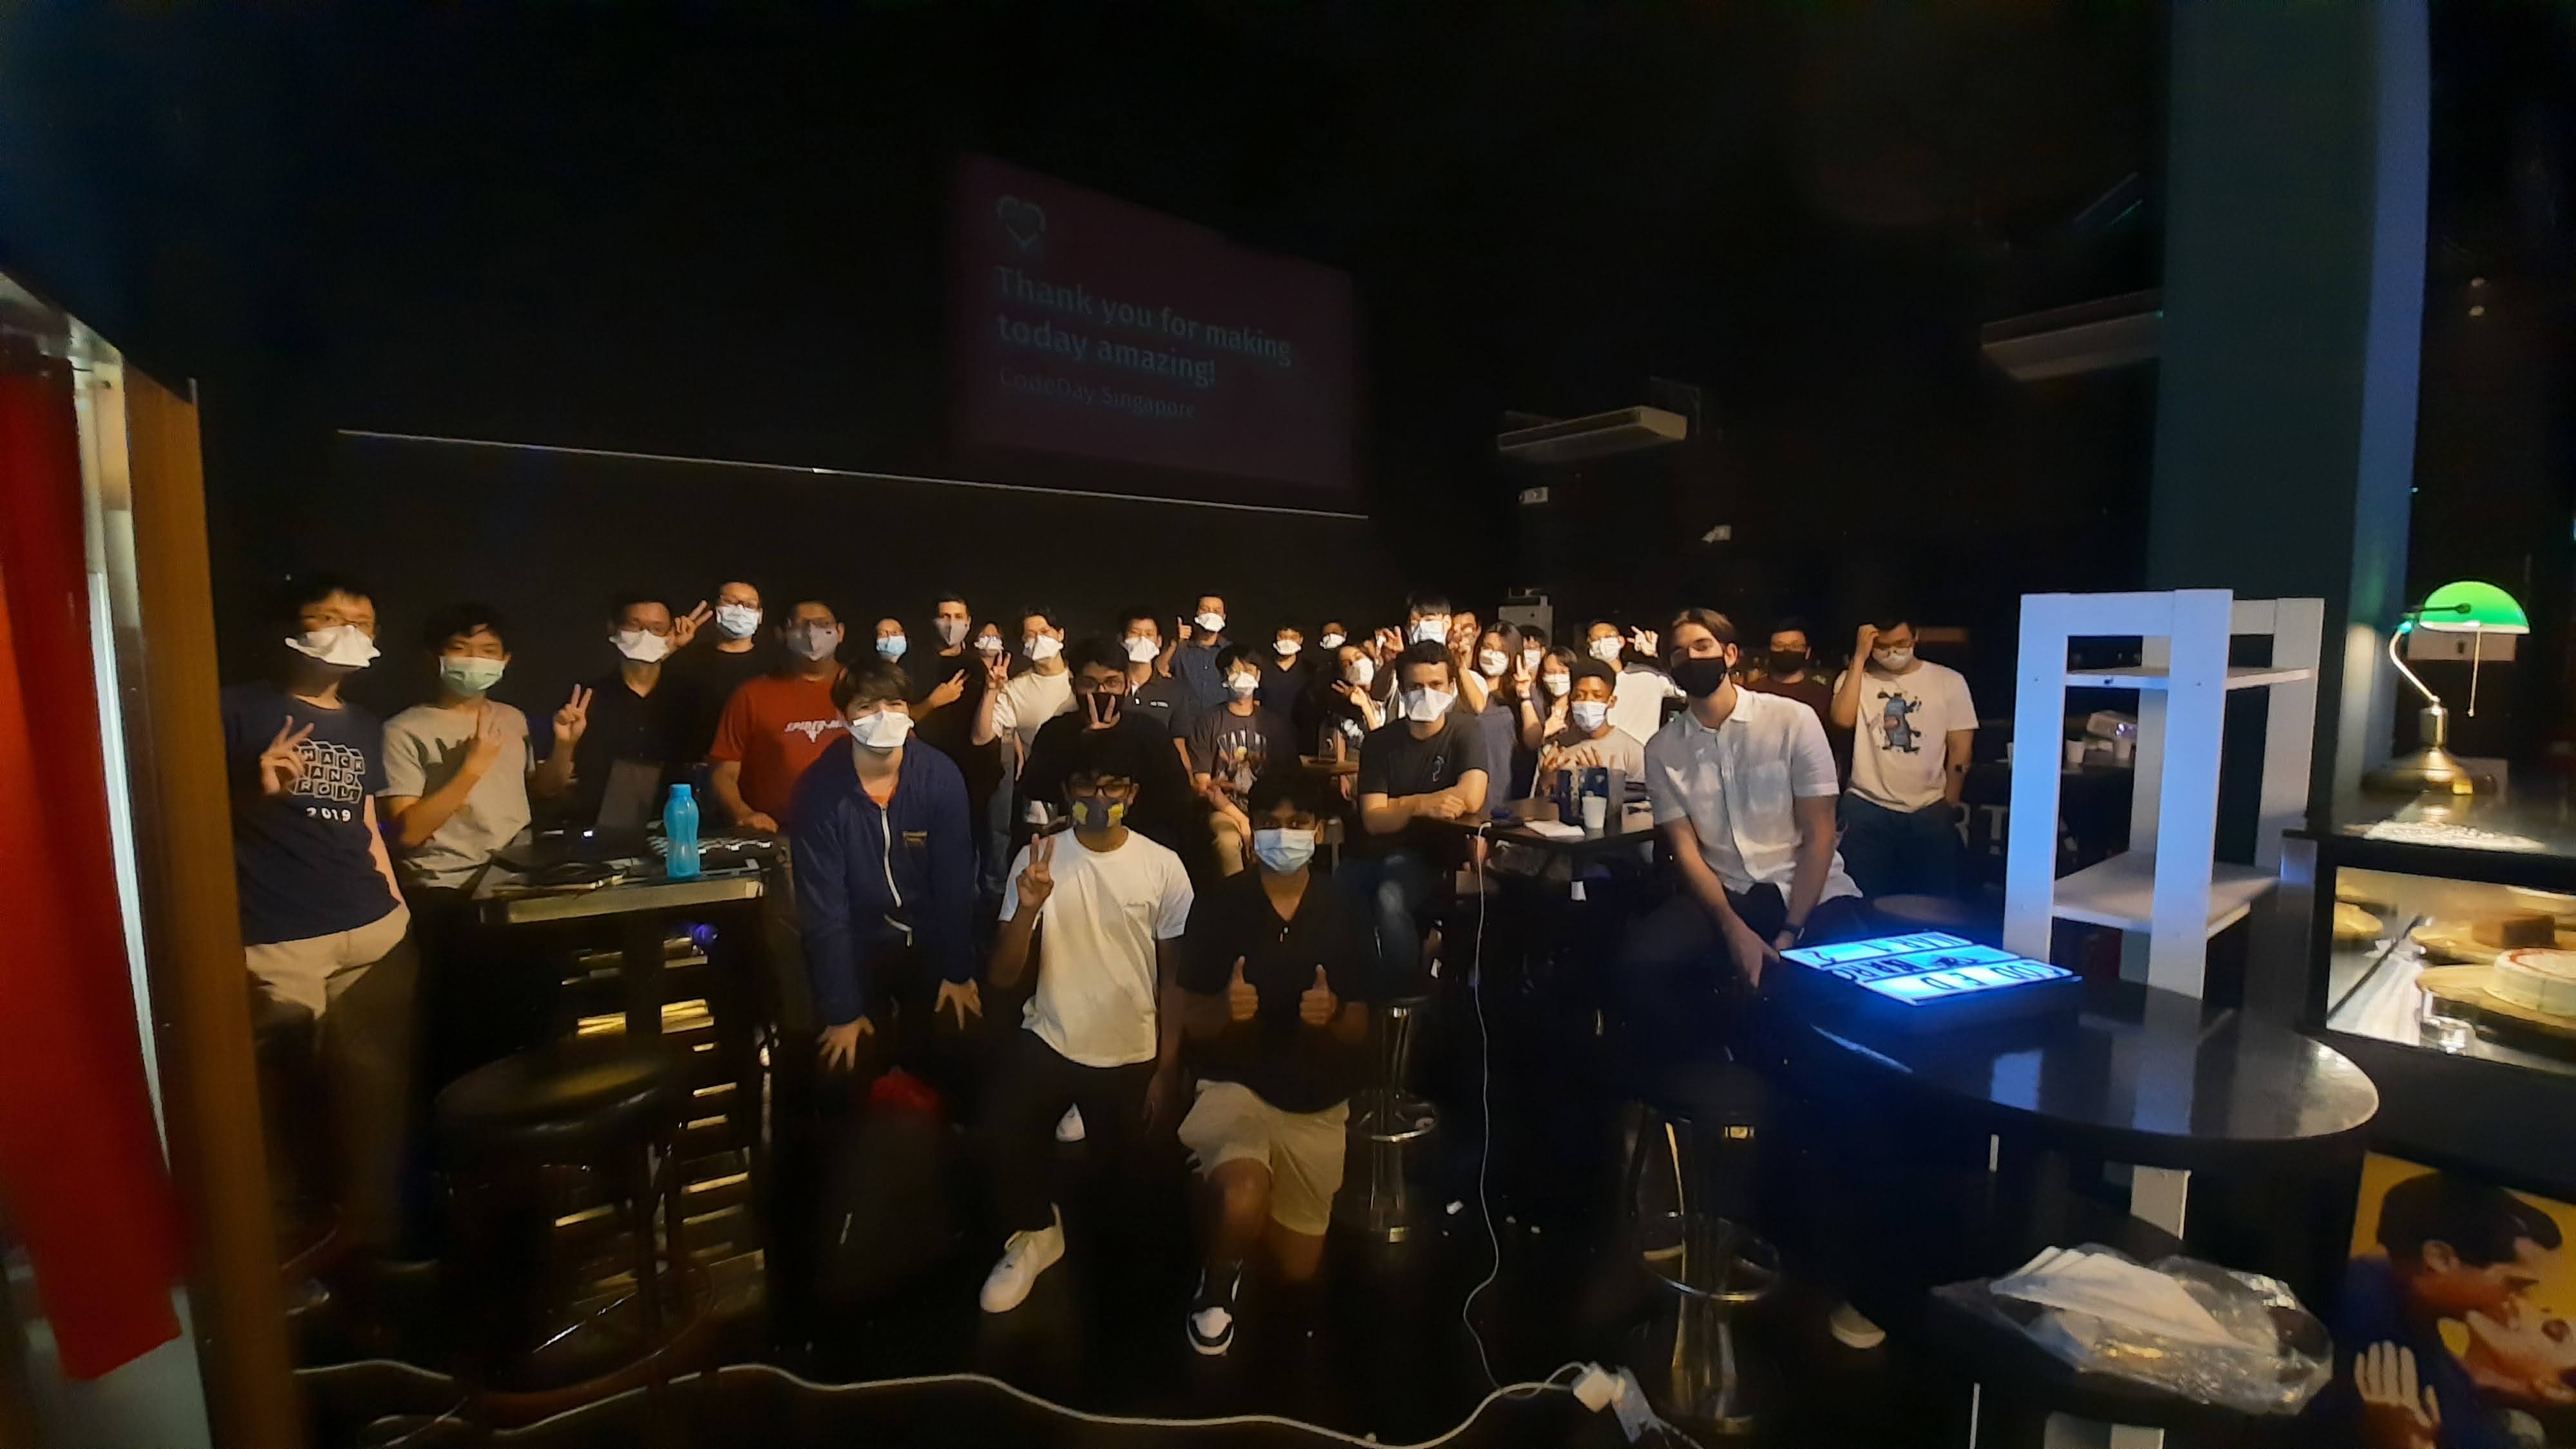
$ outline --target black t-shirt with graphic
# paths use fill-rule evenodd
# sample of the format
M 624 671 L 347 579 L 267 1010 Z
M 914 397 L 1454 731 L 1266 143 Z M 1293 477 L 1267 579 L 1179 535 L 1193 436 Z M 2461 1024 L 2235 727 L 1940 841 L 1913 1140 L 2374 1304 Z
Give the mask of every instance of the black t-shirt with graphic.
M 1407 722 L 1395 720 L 1366 736 L 1360 756 L 1355 792 L 1362 797 L 1376 793 L 1392 799 L 1450 789 L 1469 771 L 1488 772 L 1488 802 L 1494 800 L 1493 767 L 1488 760 L 1479 723 L 1461 707 L 1453 707 L 1430 737 L 1416 738 Z M 1373 835 L 1364 831 L 1345 848 L 1357 855 L 1381 855 L 1400 847 L 1448 854 L 1459 850 L 1461 838 L 1433 823 L 1415 819 L 1394 835 Z
M 1286 716 L 1258 706 L 1250 715 L 1239 715 L 1222 706 L 1199 715 L 1189 737 L 1192 772 L 1203 773 L 1244 788 L 1274 764 L 1295 765 L 1298 758 L 1295 737 Z
M 266 945 L 356 930 L 382 919 L 397 902 L 373 858 L 365 803 L 384 789 L 381 721 L 353 704 L 327 710 L 289 695 L 272 683 L 238 685 L 221 692 L 220 712 L 232 799 L 232 832 L 244 945 Z M 257 760 L 287 721 L 313 730 L 298 748 L 305 770 L 291 793 L 272 798 L 261 792 Z

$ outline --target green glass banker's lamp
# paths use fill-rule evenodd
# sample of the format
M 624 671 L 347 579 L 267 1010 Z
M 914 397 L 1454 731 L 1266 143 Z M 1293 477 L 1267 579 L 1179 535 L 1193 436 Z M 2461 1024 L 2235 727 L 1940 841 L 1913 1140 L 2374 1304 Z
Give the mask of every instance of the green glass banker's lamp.
M 2428 792 L 2468 795 L 2494 789 L 2493 777 L 2474 774 L 2446 751 L 2448 712 L 2440 700 L 2401 659 L 2400 640 L 2415 628 L 2472 635 L 2472 675 L 2469 713 L 2474 716 L 2482 637 L 2488 633 L 2527 634 L 2530 629 L 2525 611 L 2509 594 L 2494 585 L 2477 581 L 2458 581 L 2441 586 L 2419 607 L 2409 611 L 2392 635 L 2387 649 L 2392 663 L 2428 702 L 2419 713 L 2420 749 L 2390 760 L 2364 776 L 2363 787 L 2373 793 L 2413 795 Z

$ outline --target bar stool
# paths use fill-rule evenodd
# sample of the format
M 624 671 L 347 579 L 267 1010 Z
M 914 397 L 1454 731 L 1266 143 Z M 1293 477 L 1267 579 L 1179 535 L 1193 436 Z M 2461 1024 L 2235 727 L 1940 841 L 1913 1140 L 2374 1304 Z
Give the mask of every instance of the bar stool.
M 1390 1244 L 1404 1241 L 1418 1229 L 1418 1193 L 1414 1190 L 1419 1161 L 1438 1125 L 1438 1108 L 1410 1091 L 1412 1060 L 1429 998 L 1414 995 L 1374 1004 L 1370 1029 L 1371 1081 L 1354 1099 L 1347 1129 L 1360 1170 L 1347 1178 L 1335 1202 L 1334 1215 L 1345 1227 Z
M 688 1057 L 656 1040 L 612 1036 L 568 1039 L 479 1068 L 446 1087 L 436 1099 L 437 1129 L 457 1208 L 458 1251 L 452 1285 L 467 1348 L 459 1375 L 467 1387 L 466 1417 L 488 1425 L 523 1423 L 644 1385 L 657 1423 L 671 1367 L 703 1325 L 701 1282 L 685 1246 L 682 1183 L 672 1153 L 688 1092 Z M 586 1222 L 626 1231 L 628 1286 L 609 1279 L 605 1303 L 582 1273 L 569 1292 L 542 1304 L 531 1290 L 561 1280 L 553 1262 L 558 1229 Z M 631 1302 L 636 1323 L 619 1352 L 567 1362 L 594 1349 L 584 1330 L 608 1332 L 612 1311 Z M 595 1208 L 580 1201 L 577 1185 L 597 1179 L 608 1202 Z
M 1646 1271 L 1670 1296 L 1646 1332 L 1639 1362 L 1655 1366 L 1643 1383 L 1658 1412 L 1677 1421 L 1732 1434 L 1755 1428 L 1757 1401 L 1767 1396 L 1746 1386 L 1760 1374 L 1749 1369 L 1735 1330 L 1738 1313 L 1770 1295 L 1783 1281 L 1778 1250 L 1742 1224 L 1751 1209 L 1751 1179 L 1763 1083 L 1751 1069 L 1732 1061 L 1687 1065 L 1644 1087 L 1626 1173 L 1623 1204 Z

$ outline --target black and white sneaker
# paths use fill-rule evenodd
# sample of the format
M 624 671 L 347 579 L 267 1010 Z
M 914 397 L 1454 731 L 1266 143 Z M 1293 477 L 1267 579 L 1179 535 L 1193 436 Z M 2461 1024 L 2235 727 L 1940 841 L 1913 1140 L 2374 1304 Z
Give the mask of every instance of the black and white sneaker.
M 1223 1356 L 1229 1349 L 1235 1333 L 1235 1307 L 1242 1276 L 1240 1264 L 1231 1268 L 1212 1271 L 1204 1268 L 1186 1320 L 1186 1327 L 1191 1347 L 1202 1356 Z

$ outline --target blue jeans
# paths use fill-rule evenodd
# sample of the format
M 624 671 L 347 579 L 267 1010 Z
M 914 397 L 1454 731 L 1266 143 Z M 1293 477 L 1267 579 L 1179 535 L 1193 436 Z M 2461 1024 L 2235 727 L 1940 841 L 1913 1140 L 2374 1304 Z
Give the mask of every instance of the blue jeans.
M 1841 799 L 1841 854 L 1846 868 L 1867 899 L 1895 895 L 1923 895 L 1954 898 L 1960 893 L 1963 849 L 1952 808 L 1942 802 L 1914 812 L 1899 812 L 1846 793 Z
M 1388 997 L 1420 994 L 1421 958 L 1425 932 L 1420 920 L 1422 907 L 1430 900 L 1436 878 L 1432 867 L 1418 852 L 1400 848 L 1382 857 L 1346 857 L 1336 868 L 1334 878 L 1349 909 L 1373 931 L 1380 965 L 1379 987 Z

